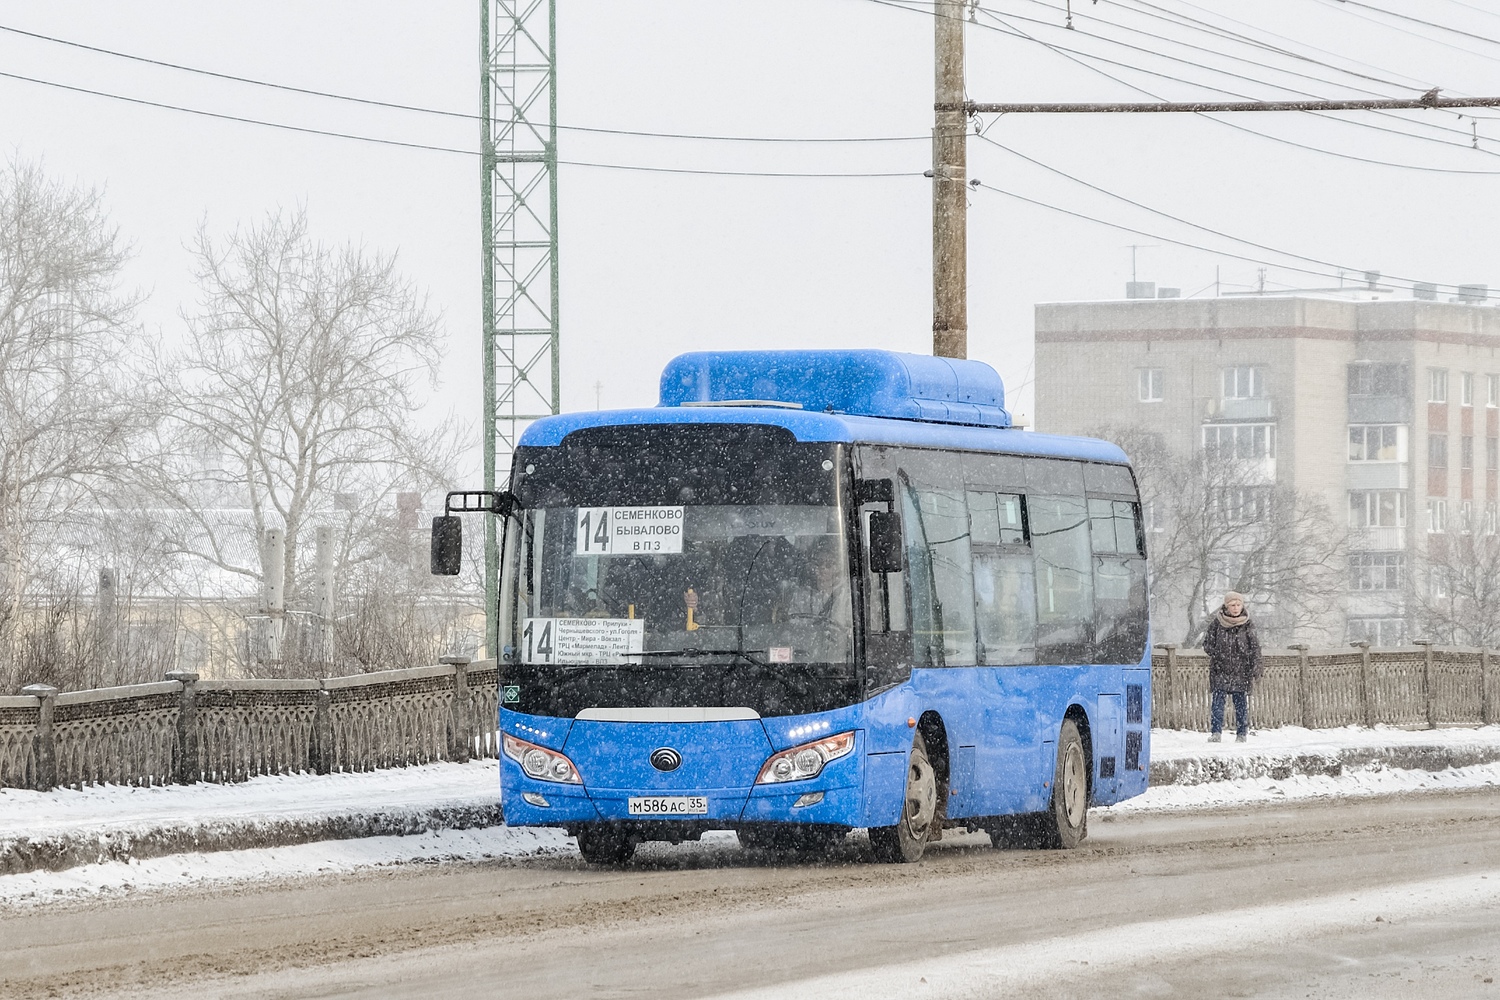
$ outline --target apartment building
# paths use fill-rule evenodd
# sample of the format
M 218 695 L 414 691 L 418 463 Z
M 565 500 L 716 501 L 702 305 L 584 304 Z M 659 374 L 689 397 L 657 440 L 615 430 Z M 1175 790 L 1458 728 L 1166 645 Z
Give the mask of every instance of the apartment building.
M 1317 493 L 1349 526 L 1349 566 L 1342 610 L 1295 636 L 1313 642 L 1368 640 L 1377 645 L 1398 645 L 1414 637 L 1410 600 L 1422 554 L 1454 533 L 1496 530 L 1500 436 L 1500 309 L 1486 304 L 1483 289 L 1467 289 L 1463 301 L 1400 298 L 1387 288 L 1280 295 L 1041 304 L 1036 307 L 1036 430 L 1081 434 L 1104 425 L 1133 426 L 1152 432 L 1179 455 L 1214 447 L 1262 467 L 1266 481 Z

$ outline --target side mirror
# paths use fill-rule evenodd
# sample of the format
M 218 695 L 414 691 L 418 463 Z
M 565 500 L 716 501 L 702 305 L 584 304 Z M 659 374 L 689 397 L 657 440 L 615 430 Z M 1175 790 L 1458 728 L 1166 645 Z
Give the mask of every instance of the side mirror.
M 432 527 L 430 557 L 430 570 L 432 575 L 457 576 L 461 572 L 462 556 L 462 533 L 461 520 L 458 516 L 448 515 L 432 518 Z
M 872 511 L 869 516 L 869 560 L 871 572 L 880 574 L 900 572 L 904 570 L 904 549 L 901 523 L 899 513 L 895 512 Z

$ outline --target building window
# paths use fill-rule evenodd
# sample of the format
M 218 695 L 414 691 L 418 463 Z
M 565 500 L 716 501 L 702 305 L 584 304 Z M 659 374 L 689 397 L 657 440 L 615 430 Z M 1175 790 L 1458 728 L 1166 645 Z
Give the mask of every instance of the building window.
M 1270 489 L 1265 487 L 1238 487 L 1218 490 L 1214 503 L 1221 524 L 1242 524 L 1258 522 L 1265 519 L 1269 512 L 1270 498 Z
M 1364 552 L 1351 554 L 1349 558 L 1350 572 L 1349 589 L 1353 591 L 1390 591 L 1403 589 L 1405 585 L 1405 554 L 1398 552 Z
M 1447 516 L 1446 500 L 1440 499 L 1429 499 L 1427 505 L 1428 525 L 1427 529 L 1429 533 L 1444 533 L 1447 528 L 1446 514 Z
M 1348 457 L 1350 462 L 1381 461 L 1407 461 L 1407 428 L 1402 425 L 1350 425 Z
M 1397 528 L 1406 526 L 1406 492 L 1401 490 L 1370 490 L 1366 491 L 1349 491 L 1349 527 L 1358 529 L 1362 528 L 1385 527 Z
M 1472 373 L 1461 373 L 1460 382 L 1460 405 L 1465 406 L 1472 406 L 1474 402 L 1474 377 Z
M 1428 402 L 1444 403 L 1448 401 L 1448 373 L 1446 369 L 1433 368 L 1428 370 L 1429 374 L 1429 393 Z
M 1407 632 L 1405 619 L 1396 617 L 1385 617 L 1381 618 L 1349 618 L 1347 625 L 1347 640 L 1352 643 L 1367 641 L 1373 646 L 1394 646 L 1405 645 Z
M 1474 464 L 1474 439 L 1472 435 L 1461 435 L 1460 461 L 1462 469 L 1472 469 Z
M 1275 424 L 1210 424 L 1203 427 L 1203 443 L 1206 453 L 1219 457 L 1237 459 L 1275 459 L 1276 428 Z
M 1138 369 L 1138 400 L 1144 402 L 1163 401 L 1163 381 L 1164 371 L 1160 369 Z
M 1350 396 L 1405 396 L 1409 393 L 1408 370 L 1404 365 L 1392 363 L 1357 362 L 1348 366 L 1348 391 Z
M 1259 367 L 1245 366 L 1237 366 L 1223 369 L 1223 398 L 1230 399 L 1257 398 L 1265 395 L 1264 388 L 1263 369 Z
M 1492 374 L 1486 375 L 1488 386 L 1487 406 L 1494 407 L 1500 406 L 1500 375 Z
M 1493 471 L 1500 468 L 1500 438 L 1494 437 L 1487 437 L 1486 442 L 1486 469 Z
M 1448 462 L 1448 435 L 1444 433 L 1429 433 L 1428 464 L 1430 468 L 1447 468 Z
M 1486 503 L 1483 516 L 1483 533 L 1486 535 L 1495 535 L 1497 528 L 1497 506 L 1494 500 Z
M 1461 532 L 1465 534 L 1470 534 L 1472 527 L 1472 501 L 1465 500 L 1460 503 L 1460 516 L 1459 527 Z

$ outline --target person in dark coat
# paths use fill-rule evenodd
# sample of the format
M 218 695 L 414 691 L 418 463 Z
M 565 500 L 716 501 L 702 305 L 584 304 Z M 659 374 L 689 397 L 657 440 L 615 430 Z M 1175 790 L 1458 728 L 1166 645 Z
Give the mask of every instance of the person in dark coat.
M 1210 742 L 1220 742 L 1223 725 L 1226 694 L 1233 699 L 1237 726 L 1236 741 L 1246 742 L 1249 725 L 1248 695 L 1254 682 L 1262 673 L 1261 649 L 1254 625 L 1245 608 L 1243 595 L 1231 591 L 1225 595 L 1222 606 L 1211 618 L 1205 632 L 1203 647 L 1209 659 L 1209 683 L 1211 694 L 1210 719 Z

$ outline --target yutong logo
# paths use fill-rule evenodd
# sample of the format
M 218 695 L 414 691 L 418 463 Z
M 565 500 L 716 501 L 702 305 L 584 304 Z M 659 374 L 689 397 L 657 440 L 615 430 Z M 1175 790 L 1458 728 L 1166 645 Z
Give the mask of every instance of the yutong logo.
M 682 762 L 681 755 L 674 749 L 667 747 L 662 747 L 651 752 L 649 760 L 653 767 L 662 772 L 669 772 L 678 768 Z

